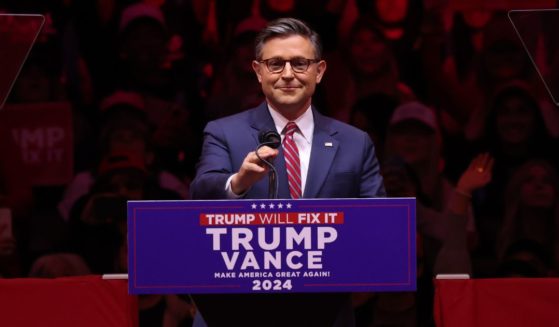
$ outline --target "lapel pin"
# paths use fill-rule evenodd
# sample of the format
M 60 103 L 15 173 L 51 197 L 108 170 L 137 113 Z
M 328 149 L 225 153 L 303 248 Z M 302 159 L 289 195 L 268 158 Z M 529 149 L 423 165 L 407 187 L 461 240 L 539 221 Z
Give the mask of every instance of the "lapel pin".
M 333 143 L 331 142 L 325 142 L 324 146 L 325 145 L 327 147 L 333 147 Z

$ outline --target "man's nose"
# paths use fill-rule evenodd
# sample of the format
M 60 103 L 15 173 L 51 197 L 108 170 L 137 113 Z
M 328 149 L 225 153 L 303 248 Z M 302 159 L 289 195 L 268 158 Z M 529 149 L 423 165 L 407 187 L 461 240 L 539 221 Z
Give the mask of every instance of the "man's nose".
M 282 72 L 282 78 L 289 79 L 293 78 L 294 76 L 294 72 L 293 70 L 290 62 L 286 62 L 285 65 L 284 69 Z

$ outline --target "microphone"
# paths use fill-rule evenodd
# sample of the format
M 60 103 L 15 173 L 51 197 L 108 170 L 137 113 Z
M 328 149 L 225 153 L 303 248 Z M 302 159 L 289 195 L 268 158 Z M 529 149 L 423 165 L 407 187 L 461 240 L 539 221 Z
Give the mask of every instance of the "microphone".
M 258 154 L 258 150 L 263 146 L 268 146 L 271 148 L 277 149 L 281 143 L 281 138 L 279 134 L 274 130 L 269 130 L 265 131 L 261 131 L 259 134 L 259 143 L 255 151 L 258 158 L 267 165 L 270 169 L 269 175 L 269 179 L 268 198 L 273 199 L 277 198 L 277 193 L 279 188 L 279 184 L 277 178 L 277 172 L 272 162 L 264 159 Z
M 262 146 L 266 145 L 272 148 L 276 149 L 280 146 L 281 142 L 281 138 L 279 134 L 274 130 L 269 130 L 267 131 L 261 131 L 259 134 L 259 141 L 260 145 L 258 146 Z

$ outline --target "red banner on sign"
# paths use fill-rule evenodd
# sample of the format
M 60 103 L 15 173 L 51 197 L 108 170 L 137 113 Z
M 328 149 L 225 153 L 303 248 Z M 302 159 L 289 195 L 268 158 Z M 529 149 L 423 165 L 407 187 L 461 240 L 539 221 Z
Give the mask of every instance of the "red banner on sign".
M 200 226 L 220 226 L 243 225 L 313 225 L 340 224 L 344 223 L 344 212 L 252 212 L 250 213 L 215 213 L 210 214 L 206 213 L 200 214 Z

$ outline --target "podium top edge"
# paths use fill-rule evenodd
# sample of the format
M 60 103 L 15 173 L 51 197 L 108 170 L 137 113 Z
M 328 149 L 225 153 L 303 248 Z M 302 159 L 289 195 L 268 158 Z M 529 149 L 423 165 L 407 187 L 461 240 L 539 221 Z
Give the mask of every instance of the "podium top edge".
M 134 203 L 157 202 L 180 202 L 184 201 L 193 202 L 209 202 L 207 201 L 216 202 L 242 201 L 250 202 L 259 201 L 283 201 L 281 202 L 290 201 L 294 201 L 307 200 L 318 201 L 341 200 L 373 200 L 375 199 L 392 201 L 403 200 L 416 200 L 416 197 L 376 197 L 372 198 L 312 198 L 290 199 L 193 199 L 171 200 L 130 200 L 126 202 L 130 203 Z
M 469 274 L 437 274 L 436 277 L 437 280 L 460 280 L 469 279 L 471 278 Z
M 117 280 L 128 279 L 128 274 L 103 274 L 102 277 L 102 279 L 107 280 Z
M 18 14 L 12 13 L 0 13 L 0 16 L 10 16 L 27 17 L 43 17 L 44 19 L 44 15 L 40 14 L 28 14 L 16 13 Z

